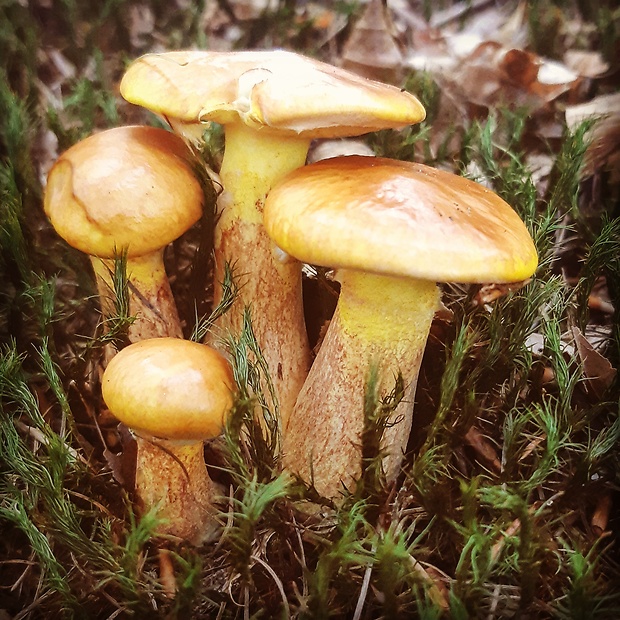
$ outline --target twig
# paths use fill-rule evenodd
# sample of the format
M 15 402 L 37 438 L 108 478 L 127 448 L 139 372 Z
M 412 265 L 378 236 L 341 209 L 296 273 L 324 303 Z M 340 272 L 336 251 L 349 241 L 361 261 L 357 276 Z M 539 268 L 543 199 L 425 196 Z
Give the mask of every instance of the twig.
M 285 611 L 285 617 L 290 619 L 290 609 L 284 588 L 283 584 L 281 580 L 269 564 L 256 555 L 251 555 L 250 557 L 264 567 L 273 579 L 279 591 L 284 605 Z
M 501 592 L 499 584 L 496 584 L 493 590 L 492 601 L 490 606 L 489 613 L 487 616 L 487 620 L 493 620 L 499 601 L 500 592 Z
M 227 533 L 232 527 L 234 519 L 234 499 L 233 501 L 234 490 L 231 484 L 229 488 L 228 500 L 228 504 L 227 519 L 222 534 L 219 539 L 214 548 L 214 552 L 215 551 L 219 550 L 223 543 L 226 538 Z
M 174 569 L 170 556 L 170 551 L 161 547 L 158 551 L 158 555 L 160 570 L 160 582 L 163 588 L 163 592 L 168 598 L 173 599 L 176 597 L 177 591 L 177 587 Z
M 353 617 L 353 620 L 359 620 L 362 614 L 364 605 L 367 596 L 373 565 L 371 561 L 366 568 L 365 572 L 359 597 L 358 599 Z M 377 547 L 376 543 L 373 543 L 372 547 L 372 551 L 373 557 L 376 552 Z
M 449 602 L 444 594 L 424 567 L 417 559 L 412 556 L 409 558 L 414 571 L 428 587 L 427 593 L 430 600 L 443 611 L 447 611 L 449 608 Z
M 34 427 L 29 426 L 18 420 L 15 420 L 15 424 L 19 429 L 28 434 L 34 439 L 41 444 L 49 447 L 49 440 L 42 431 Z M 74 459 L 79 460 L 86 466 L 90 466 L 87 460 L 83 457 L 73 448 L 65 444 L 65 447 L 67 451 Z

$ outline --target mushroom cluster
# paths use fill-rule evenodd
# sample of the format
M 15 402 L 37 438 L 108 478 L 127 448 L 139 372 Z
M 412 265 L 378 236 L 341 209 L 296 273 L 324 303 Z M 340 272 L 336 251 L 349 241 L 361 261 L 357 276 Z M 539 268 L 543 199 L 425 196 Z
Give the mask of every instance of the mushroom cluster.
M 174 52 L 146 55 L 130 65 L 120 85 L 123 97 L 162 116 L 175 132 L 145 127 L 124 127 L 98 133 L 75 145 L 59 158 L 48 177 L 44 209 L 58 232 L 69 244 L 91 255 L 105 315 L 114 257 L 127 253 L 132 313 L 138 316 L 129 333 L 131 344 L 109 359 L 102 380 L 103 397 L 110 411 L 134 433 L 138 446 L 135 492 L 143 509 L 157 508 L 162 521 L 158 532 L 200 544 L 214 535 L 216 489 L 207 472 L 202 443 L 220 434 L 237 392 L 230 364 L 220 343 L 222 334 L 239 334 L 245 309 L 250 308 L 254 329 L 276 391 L 271 405 L 282 430 L 282 464 L 334 500 L 345 487 L 352 489 L 360 475 L 364 391 L 370 368 L 377 368 L 380 393 L 389 392 L 400 375 L 407 391 L 383 437 L 384 470 L 389 482 L 397 477 L 410 431 L 415 387 L 425 343 L 440 296 L 437 282 L 512 282 L 530 277 L 538 263 L 533 243 L 520 219 L 502 199 L 476 183 L 422 165 L 370 157 L 339 157 L 305 166 L 308 148 L 312 139 L 351 136 L 418 123 L 426 116 L 421 103 L 410 93 L 290 52 Z M 214 304 L 220 300 L 226 265 L 240 277 L 240 297 L 204 344 L 184 340 L 162 259 L 164 247 L 199 220 L 203 204 L 202 186 L 193 174 L 193 144 L 200 140 L 205 126 L 213 122 L 225 125 L 226 145 L 218 180 L 222 185 L 215 236 Z M 303 314 L 301 261 L 335 269 L 342 288 L 337 308 L 316 359 L 312 364 Z
M 226 263 L 233 266 L 242 283 L 238 301 L 219 323 L 220 330 L 240 331 L 245 307 L 250 306 L 254 331 L 270 372 L 278 402 L 271 403 L 285 426 L 310 365 L 310 354 L 301 301 L 301 264 L 280 254 L 265 232 L 262 223 L 262 211 L 266 196 L 273 185 L 287 173 L 304 165 L 311 140 L 358 135 L 382 129 L 401 127 L 424 120 L 425 110 L 413 95 L 393 86 L 374 81 L 286 50 L 224 53 L 205 51 L 187 51 L 145 55 L 130 65 L 121 82 L 121 93 L 128 101 L 145 107 L 165 118 L 175 131 L 190 141 L 198 140 L 208 123 L 215 122 L 225 126 L 225 151 L 219 174 L 223 188 L 215 234 L 214 303 L 218 302 L 222 293 L 221 284 Z M 217 347 L 218 338 L 216 333 L 210 342 Z

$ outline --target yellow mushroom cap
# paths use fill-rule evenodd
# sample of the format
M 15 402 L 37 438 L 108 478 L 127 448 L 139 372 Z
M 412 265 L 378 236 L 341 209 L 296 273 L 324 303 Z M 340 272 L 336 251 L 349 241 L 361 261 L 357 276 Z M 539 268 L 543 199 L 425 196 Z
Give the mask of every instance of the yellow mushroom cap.
M 468 179 L 420 164 L 373 157 L 350 156 L 324 160 L 292 172 L 273 188 L 267 197 L 264 209 L 264 224 L 268 233 L 280 248 L 299 260 L 313 264 L 443 282 L 513 282 L 526 279 L 534 273 L 538 261 L 535 246 L 524 224 L 512 207 L 490 190 Z
M 230 365 L 222 355 L 208 346 L 191 341 L 174 338 L 155 338 L 131 344 L 119 352 L 110 362 L 102 376 L 102 396 L 113 415 L 138 434 L 172 440 L 202 440 L 212 438 L 221 433 L 227 414 L 233 405 L 234 380 Z
M 258 129 L 290 133 L 311 138 L 354 136 L 382 129 L 401 127 L 424 120 L 425 109 L 413 95 L 396 87 L 367 79 L 352 73 L 298 54 L 281 50 L 229 52 L 184 51 L 145 55 L 132 63 L 123 77 L 120 88 L 125 99 L 168 118 L 173 118 L 189 124 L 213 121 L 223 124 L 240 121 Z
M 44 209 L 57 232 L 72 246 L 88 254 L 104 258 L 111 258 L 126 248 L 130 257 L 144 255 L 164 247 L 191 227 L 201 217 L 203 198 L 202 189 L 192 170 L 189 149 L 178 136 L 166 130 L 148 127 L 131 126 L 112 129 L 95 134 L 76 144 L 61 155 L 49 172 L 44 203 Z

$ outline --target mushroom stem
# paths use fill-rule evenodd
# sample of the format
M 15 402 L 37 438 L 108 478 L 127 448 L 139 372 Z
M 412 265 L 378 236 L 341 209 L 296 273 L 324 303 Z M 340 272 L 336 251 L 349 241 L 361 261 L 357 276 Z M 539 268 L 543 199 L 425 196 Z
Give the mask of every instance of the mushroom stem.
M 129 314 L 137 318 L 128 329 L 128 338 L 131 343 L 149 338 L 162 337 L 183 337 L 179 316 L 164 266 L 162 249 L 143 256 L 127 258 L 127 273 L 129 284 Z M 114 261 L 109 259 L 90 258 L 95 273 L 103 317 L 108 317 L 114 315 L 114 286 L 112 276 L 114 269 Z
M 262 216 L 264 200 L 271 187 L 288 172 L 304 165 L 310 142 L 308 138 L 258 131 L 240 123 L 232 123 L 226 126 L 226 146 L 220 174 L 224 189 L 219 201 L 221 213 L 216 226 L 215 245 L 214 305 L 220 301 L 225 263 L 232 265 L 241 285 L 240 296 L 231 309 L 218 322 L 219 329 L 237 334 L 241 331 L 244 307 L 250 304 L 253 328 L 273 381 L 278 403 L 271 403 L 279 410 L 281 429 L 285 426 L 310 365 L 310 352 L 305 326 L 301 293 L 301 263 L 291 258 L 283 259 L 263 227 Z
M 147 439 L 136 435 L 137 447 L 136 482 L 135 487 L 136 493 L 144 509 L 157 508 L 157 516 L 164 521 L 157 528 L 158 534 L 178 536 L 197 546 L 212 538 L 217 527 L 214 517 L 214 501 L 217 494 L 215 485 L 208 474 L 204 460 L 204 449 L 202 441 L 181 442 L 177 441 Z
M 380 393 L 385 394 L 392 390 L 398 373 L 402 374 L 406 388 L 406 395 L 394 412 L 392 420 L 397 422 L 385 430 L 382 446 L 386 453 L 382 464 L 389 482 L 396 478 L 407 443 L 412 422 L 413 402 L 419 369 L 434 312 L 439 305 L 439 292 L 435 282 L 407 279 L 340 269 L 341 292 L 337 307 L 323 343 L 301 392 L 283 437 L 283 462 L 286 467 L 314 484 L 319 493 L 328 498 L 338 498 L 343 485 L 352 490 L 361 473 L 361 435 L 364 425 L 364 390 L 371 364 L 376 364 L 379 370 Z

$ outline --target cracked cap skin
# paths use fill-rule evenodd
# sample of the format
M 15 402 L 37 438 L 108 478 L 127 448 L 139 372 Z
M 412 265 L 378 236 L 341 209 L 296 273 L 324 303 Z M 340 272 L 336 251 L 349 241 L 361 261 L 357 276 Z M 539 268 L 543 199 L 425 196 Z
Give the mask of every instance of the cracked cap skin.
M 425 117 L 424 107 L 412 94 L 393 86 L 370 80 L 331 65 L 288 51 L 276 50 L 228 52 L 184 51 L 148 54 L 137 59 L 127 69 L 120 86 L 122 96 L 130 102 L 144 107 L 167 118 L 174 118 L 186 124 L 213 122 L 224 124 L 241 121 L 247 125 L 268 132 L 281 132 L 312 138 L 332 138 L 359 135 L 383 129 L 402 127 L 422 121 Z
M 536 249 L 527 228 L 513 208 L 495 193 L 474 181 L 420 164 L 382 158 L 351 156 L 324 160 L 292 172 L 273 188 L 267 198 L 264 210 L 264 223 L 268 233 L 280 248 L 297 259 L 311 264 L 442 282 L 481 283 L 488 282 L 503 283 L 520 281 L 532 276 L 538 264 Z

